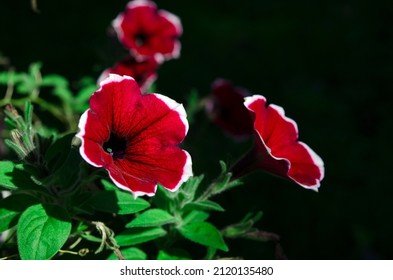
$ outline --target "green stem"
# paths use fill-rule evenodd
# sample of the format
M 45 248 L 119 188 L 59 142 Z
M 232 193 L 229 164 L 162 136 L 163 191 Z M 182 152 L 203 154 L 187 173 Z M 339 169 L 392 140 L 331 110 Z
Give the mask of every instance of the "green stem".
M 66 254 L 79 255 L 79 253 L 77 252 L 72 251 L 68 250 L 59 250 L 59 253 L 62 254 Z
M 9 102 L 12 98 L 12 97 L 14 90 L 14 86 L 13 79 L 14 71 L 10 71 L 11 75 L 12 75 L 7 84 L 7 88 L 4 99 L 3 98 L 4 102 L 9 103 Z
M 67 124 L 68 124 L 68 120 L 65 118 L 64 113 L 55 106 L 38 97 L 31 102 L 40 106 L 44 109 L 48 111 L 57 118 L 61 121 Z M 30 99 L 31 98 L 26 97 L 28 98 L 23 98 L 15 100 L 8 100 L 4 99 L 0 101 L 0 107 L 2 107 L 6 105 L 6 104 L 10 104 L 16 107 L 19 107 L 24 106 L 25 102 L 29 101 Z

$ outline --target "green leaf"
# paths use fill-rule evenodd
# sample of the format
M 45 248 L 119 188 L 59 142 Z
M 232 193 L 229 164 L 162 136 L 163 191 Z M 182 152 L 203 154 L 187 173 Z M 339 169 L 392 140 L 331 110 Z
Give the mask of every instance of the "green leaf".
M 76 101 L 79 103 L 87 103 L 87 102 L 90 98 L 93 93 L 97 90 L 97 85 L 93 84 L 83 87 L 77 94 L 76 97 Z
M 117 242 L 119 246 L 129 246 L 146 242 L 159 238 L 165 235 L 166 235 L 166 231 L 160 227 L 156 227 L 158 228 L 137 228 L 129 229 L 116 236 L 115 239 Z
M 81 158 L 78 150 L 74 147 L 70 146 L 67 157 L 65 159 L 62 163 L 62 165 L 49 176 L 45 179 L 45 184 L 50 185 L 64 186 L 63 190 L 71 191 L 76 184 L 78 183 L 78 179 L 80 175 L 81 170 L 79 166 L 81 162 Z
M 248 213 L 239 223 L 227 226 L 222 232 L 222 234 L 226 237 L 236 237 L 241 236 L 251 231 L 254 231 L 253 227 L 256 222 L 261 219 L 262 215 L 262 212 L 258 212 L 254 214 L 252 213 Z
M 62 76 L 55 74 L 50 74 L 43 77 L 41 82 L 41 86 L 48 86 L 61 87 L 65 88 L 68 87 L 68 81 Z
M 203 180 L 204 179 L 204 175 L 199 175 L 201 176 L 194 176 L 189 178 L 185 184 L 181 187 L 179 191 L 181 195 L 179 195 L 179 196 L 183 203 L 183 205 L 193 201 L 195 196 L 195 194 L 199 186 Z
M 127 228 L 136 227 L 145 227 L 160 226 L 166 224 L 173 223 L 175 222 L 175 218 L 167 212 L 163 210 L 159 209 L 150 209 L 146 211 L 137 216 L 134 220 L 127 224 L 126 225 Z
M 89 200 L 87 204 L 96 210 L 104 212 L 112 213 L 116 213 L 121 215 L 126 214 L 131 214 L 136 213 L 145 209 L 151 205 L 149 203 L 141 198 L 134 199 L 131 193 L 119 190 L 120 191 L 103 191 L 96 194 Z
M 97 90 L 97 85 L 93 84 L 91 84 L 82 88 L 77 94 L 74 100 L 74 110 L 81 113 L 85 111 L 89 107 L 88 102 L 93 93 Z
M 17 231 L 18 243 L 18 247 L 21 259 L 26 260 L 42 260 L 49 259 L 57 253 L 67 240 L 71 231 L 71 224 L 70 219 L 66 211 L 62 208 L 52 205 L 45 205 L 40 204 L 29 207 L 26 211 L 25 210 L 19 219 Z
M 16 187 L 14 180 L 14 176 L 12 176 L 12 172 L 14 171 L 14 163 L 10 161 L 0 161 L 0 186 L 7 189 L 11 190 L 15 190 L 19 187 L 17 185 Z
M 61 87 L 57 87 L 53 90 L 53 94 L 58 97 L 65 102 L 71 102 L 72 98 L 73 100 L 73 95 L 71 91 L 67 88 Z
M 199 222 L 195 223 L 191 223 L 184 225 L 178 229 L 181 235 L 186 238 L 192 241 L 208 247 L 219 249 L 224 251 L 228 251 L 228 248 L 223 239 L 219 231 L 212 224 L 205 222 Z
M 29 128 L 32 126 L 33 107 L 30 101 L 27 101 L 25 104 L 24 112 L 24 116 L 26 123 Z
M 126 261 L 127 260 L 146 260 L 147 258 L 147 257 L 146 253 L 139 249 L 135 247 L 128 247 L 130 248 L 125 248 L 120 250 Z M 107 259 L 108 260 L 116 260 L 119 258 L 115 255 L 117 254 L 112 253 Z
M 211 211 L 225 211 L 225 209 L 220 205 L 210 200 L 206 200 L 204 201 L 194 202 L 187 204 L 187 208 L 189 207 L 193 209 L 197 209 Z
M 23 194 L 15 194 L 17 195 L 12 195 L 0 200 L 0 233 L 12 227 L 17 224 L 17 221 L 21 213 L 25 210 L 30 206 L 34 204 L 38 204 L 38 200 L 31 196 Z
M 100 243 L 102 242 L 102 238 L 99 238 L 90 234 L 84 233 L 83 234 L 82 232 L 81 237 L 89 241 L 94 242 Z
M 176 250 L 166 251 L 160 250 L 157 257 L 157 260 L 189 260 L 191 259 L 187 253 L 186 251 L 180 250 Z
M 41 74 L 40 75 L 40 70 L 42 67 L 42 63 L 40 62 L 34 62 L 36 63 L 32 63 L 29 67 L 29 71 L 30 75 L 34 77 L 35 78 L 40 76 Z
M 3 72 L 0 72 L 0 84 L 6 85 L 9 84 L 15 84 L 19 82 L 24 79 L 25 74 L 22 74 L 16 73 L 12 71 L 7 71 Z
M 0 188 L 11 190 L 15 190 L 19 188 L 24 189 L 28 189 L 41 190 L 42 188 L 40 187 L 31 180 L 31 174 L 24 169 L 24 165 L 20 164 L 17 165 L 11 161 L 0 161 Z
M 71 147 L 72 139 L 74 138 L 75 134 L 76 133 L 70 133 L 54 141 L 49 147 L 46 151 L 44 158 L 47 163 L 49 170 L 53 171 L 60 167 L 64 162 L 68 155 L 69 151 Z
M 195 210 L 191 210 L 183 219 L 183 223 L 185 224 L 189 223 L 202 222 L 206 220 L 209 216 L 209 214 L 203 211 Z
M 16 87 L 17 92 L 21 93 L 22 94 L 28 94 L 32 92 L 36 87 L 36 82 L 35 78 L 26 74 L 21 74 L 20 78 L 21 78 L 19 82 Z
M 101 182 L 105 190 L 110 191 L 120 191 L 118 187 L 112 183 L 106 180 L 101 180 Z

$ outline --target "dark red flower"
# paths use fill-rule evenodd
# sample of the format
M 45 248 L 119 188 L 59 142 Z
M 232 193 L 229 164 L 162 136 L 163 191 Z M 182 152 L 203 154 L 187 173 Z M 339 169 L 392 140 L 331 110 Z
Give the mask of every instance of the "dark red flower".
M 160 94 L 152 94 L 142 95 L 136 81 L 130 77 L 112 74 L 101 82 L 101 87 L 91 96 L 90 107 L 81 117 L 79 124 L 80 131 L 77 135 L 82 141 L 80 152 L 83 158 L 90 164 L 96 167 L 104 167 L 108 172 L 110 177 L 119 188 L 132 192 L 135 197 L 143 195 L 151 196 L 155 194 L 158 183 L 169 190 L 174 191 L 192 175 L 191 157 L 187 152 L 176 146 L 183 141 L 188 129 L 188 124 L 184 107 L 173 100 Z
M 135 0 L 128 3 L 124 12 L 120 13 L 113 22 L 113 26 L 121 43 L 134 54 L 137 60 L 139 60 L 154 56 L 159 61 L 179 57 L 180 53 L 180 43 L 178 39 L 182 33 L 182 26 L 179 18 L 173 14 L 163 10 L 158 10 L 154 2 L 146 0 Z
M 212 121 L 217 125 L 221 127 L 229 134 L 239 139 L 252 135 L 253 131 L 252 119 L 248 110 L 244 106 L 244 98 L 250 94 L 244 89 L 239 87 L 235 87 L 230 81 L 222 79 L 217 79 L 212 85 L 210 97 L 207 100 L 205 104 L 206 110 Z
M 142 61 L 137 61 L 133 56 L 129 56 L 124 59 L 118 62 L 111 68 L 104 70 L 98 80 L 99 82 L 103 80 L 109 76 L 109 74 L 113 74 L 124 75 L 129 76 L 135 79 L 141 89 L 142 93 L 145 93 L 156 79 L 157 77 L 157 72 L 159 65 L 157 61 L 152 57 Z
M 318 190 L 320 183 L 324 176 L 324 164 L 321 158 L 308 146 L 305 143 L 298 141 L 298 133 L 297 124 L 291 119 L 285 116 L 283 108 L 272 104 L 266 107 L 266 99 L 260 94 L 245 98 L 244 104 L 254 117 L 255 140 L 255 144 L 252 150 L 245 155 L 235 166 L 231 168 L 234 177 L 238 177 L 257 169 L 261 169 L 281 177 L 287 178 L 308 189 Z

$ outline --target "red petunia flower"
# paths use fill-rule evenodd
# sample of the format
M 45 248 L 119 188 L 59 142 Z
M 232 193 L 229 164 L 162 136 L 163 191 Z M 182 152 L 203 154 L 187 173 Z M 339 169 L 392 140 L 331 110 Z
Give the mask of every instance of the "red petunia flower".
M 83 158 L 90 164 L 96 167 L 104 167 L 108 172 L 110 177 L 119 188 L 132 192 L 135 197 L 143 195 L 151 196 L 155 194 L 158 183 L 169 190 L 174 191 L 192 175 L 192 166 L 190 154 L 176 146 L 183 141 L 188 129 L 188 124 L 184 107 L 173 100 L 160 94 L 152 94 L 142 95 L 136 81 L 130 77 L 111 74 L 108 78 L 101 82 L 101 87 L 91 96 L 90 107 L 81 117 L 79 123 L 79 131 L 77 135 L 82 141 L 80 152 Z
M 249 112 L 243 103 L 245 97 L 250 94 L 244 89 L 239 87 L 235 87 L 230 81 L 222 79 L 217 79 L 212 84 L 210 97 L 206 100 L 205 107 L 207 112 L 212 122 L 224 129 L 229 135 L 231 135 L 237 139 L 242 139 L 253 134 L 253 130 L 252 119 Z
M 134 54 L 137 60 L 139 60 L 154 56 L 160 62 L 166 59 L 177 58 L 180 54 L 180 43 L 178 39 L 182 33 L 182 26 L 179 18 L 173 14 L 164 10 L 158 10 L 154 2 L 146 0 L 135 0 L 128 3 L 124 12 L 120 13 L 112 23 L 115 30 L 121 43 Z
M 99 83 L 110 75 L 108 74 L 113 74 L 124 75 L 129 76 L 135 79 L 141 89 L 142 93 L 146 93 L 149 88 L 157 78 L 157 71 L 160 64 L 153 58 L 148 58 L 142 61 L 137 61 L 133 56 L 129 56 L 124 59 L 118 62 L 111 68 L 109 68 L 103 71 L 98 80 Z
M 254 117 L 255 143 L 253 149 L 231 168 L 234 177 L 239 177 L 252 170 L 262 169 L 268 172 L 291 180 L 303 187 L 317 191 L 324 176 L 324 164 L 321 158 L 310 148 L 305 143 L 298 141 L 298 133 L 297 124 L 291 119 L 285 116 L 283 108 L 272 104 L 266 107 L 266 99 L 260 94 L 245 98 L 244 104 Z

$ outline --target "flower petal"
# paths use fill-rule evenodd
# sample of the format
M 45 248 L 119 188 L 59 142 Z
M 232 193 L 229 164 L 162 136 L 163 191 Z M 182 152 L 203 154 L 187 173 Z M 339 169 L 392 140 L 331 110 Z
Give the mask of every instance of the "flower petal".
M 140 117 L 135 116 L 135 119 L 138 123 L 134 126 L 135 136 L 129 141 L 126 153 L 127 167 L 122 167 L 130 169 L 125 173 L 140 174 L 136 177 L 147 179 L 152 178 L 169 190 L 175 190 L 192 175 L 191 162 L 191 158 L 187 152 L 175 146 L 182 142 L 188 130 L 188 123 L 186 119 L 186 114 L 183 106 L 164 96 L 157 94 L 150 94 L 142 97 L 146 108 L 140 107 L 139 110 L 141 113 Z M 155 113 L 145 114 L 143 109 L 148 109 Z M 134 125 L 131 121 L 130 126 Z M 132 184 L 127 185 L 132 186 Z
M 126 75 L 134 78 L 140 87 L 142 92 L 143 93 L 147 92 L 148 88 L 153 84 L 157 77 L 156 73 L 158 69 L 159 65 L 155 58 L 148 58 L 142 61 L 137 61 L 133 56 L 129 56 L 116 63 L 114 66 L 103 71 L 98 80 L 98 82 L 101 82 L 111 74 Z
M 261 157 L 257 164 L 260 168 L 277 175 L 291 179 L 303 187 L 317 190 L 324 175 L 324 165 L 322 159 L 310 148 L 305 144 L 298 141 L 298 133 L 297 124 L 291 119 L 285 116 L 285 112 L 281 107 L 274 105 L 266 106 L 266 100 L 263 96 L 257 95 L 245 98 L 245 105 L 254 115 L 255 119 L 254 126 L 256 133 L 256 151 Z
M 138 61 L 146 59 L 148 57 L 153 57 L 160 62 L 165 59 L 177 58 L 180 54 L 180 45 L 178 38 L 182 32 L 182 26 L 179 18 L 173 14 L 164 10 L 158 10 L 155 4 L 151 1 L 135 0 L 128 3 L 124 12 L 119 14 L 112 23 L 112 25 L 117 34 L 120 41 L 134 55 Z
M 97 114 L 90 109 L 89 109 L 83 113 L 80 119 L 78 127 L 79 127 L 79 131 L 76 135 L 76 137 L 80 138 L 82 143 L 80 147 L 80 152 L 83 158 L 90 164 L 96 167 L 101 167 L 107 165 L 112 159 L 102 148 L 102 144 L 109 139 L 110 132 L 108 124 L 104 119 L 101 121 L 97 121 Z
M 249 93 L 244 89 L 234 86 L 230 81 L 222 79 L 218 79 L 213 82 L 211 90 L 211 95 L 207 100 L 205 105 L 207 113 L 212 121 L 217 125 L 223 128 L 225 132 L 237 139 L 243 139 L 253 134 L 253 121 L 248 110 L 245 107 L 243 103 L 245 98 Z
M 145 195 L 154 195 L 158 183 L 170 190 L 174 191 L 192 175 L 192 167 L 191 158 L 188 153 L 177 146 L 183 141 L 188 130 L 188 124 L 184 107 L 170 98 L 157 94 L 142 95 L 136 81 L 130 77 L 113 74 L 109 74 L 110 76 L 101 82 L 101 87 L 92 96 L 90 100 L 91 109 L 87 110 L 81 118 L 79 127 L 80 131 L 77 136 L 82 139 L 81 154 L 87 162 L 97 167 L 102 166 L 107 169 L 110 177 L 119 188 L 130 191 L 136 196 Z

